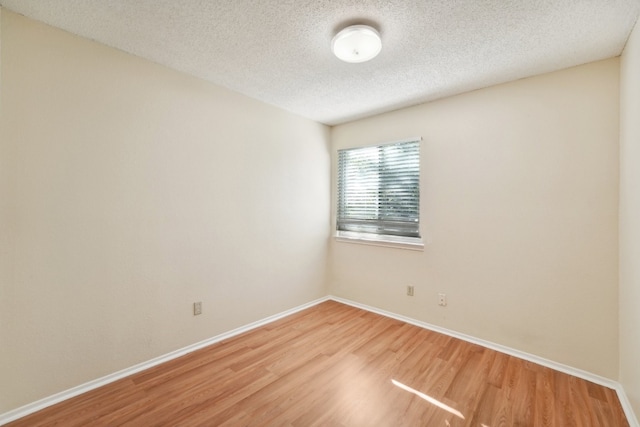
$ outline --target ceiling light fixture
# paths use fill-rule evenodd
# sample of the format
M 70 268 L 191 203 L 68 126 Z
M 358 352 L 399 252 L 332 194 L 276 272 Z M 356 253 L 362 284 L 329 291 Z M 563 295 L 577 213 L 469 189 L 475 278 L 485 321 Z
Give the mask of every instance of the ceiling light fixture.
M 331 45 L 332 51 L 337 57 L 343 61 L 351 63 L 361 63 L 372 59 L 378 55 L 382 47 L 381 39 L 379 33 L 372 27 L 365 25 L 355 25 L 344 28 L 333 39 Z

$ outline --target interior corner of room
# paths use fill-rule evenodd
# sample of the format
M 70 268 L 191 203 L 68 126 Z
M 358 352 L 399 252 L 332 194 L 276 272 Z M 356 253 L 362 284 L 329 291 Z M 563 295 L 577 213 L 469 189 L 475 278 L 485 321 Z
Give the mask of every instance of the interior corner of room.
M 618 384 L 637 418 L 640 414 L 640 122 L 640 31 L 636 24 L 621 55 L 455 95 L 335 125 L 320 123 L 158 64 L 44 24 L 0 7 L 0 384 L 0 416 L 62 392 L 324 298 L 332 297 L 380 310 L 557 363 Z M 335 181 L 337 149 L 396 140 L 421 135 L 421 230 L 425 248 L 417 252 L 371 245 L 355 245 L 335 240 Z M 194 302 L 199 302 L 201 313 L 194 317 Z M 438 303 L 439 294 L 446 294 L 446 306 Z

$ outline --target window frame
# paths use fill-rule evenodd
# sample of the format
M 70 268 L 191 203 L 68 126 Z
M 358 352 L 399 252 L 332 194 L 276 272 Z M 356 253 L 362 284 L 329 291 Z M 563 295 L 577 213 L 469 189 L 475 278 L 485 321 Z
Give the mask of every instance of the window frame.
M 335 211 L 334 209 L 335 219 L 333 225 L 335 233 L 334 237 L 337 242 L 353 243 L 414 250 L 424 250 L 424 243 L 422 238 L 421 211 L 420 203 L 418 203 L 418 237 L 399 236 L 388 234 L 379 234 L 362 232 L 338 230 L 338 216 L 340 200 L 339 199 L 340 172 L 338 168 L 339 154 L 340 149 L 336 151 L 336 168 L 334 175 L 336 182 L 336 188 Z M 344 150 L 379 147 L 390 145 L 412 142 L 417 142 L 420 148 L 418 155 L 419 168 L 418 175 L 418 192 L 421 197 L 421 190 L 420 179 L 422 168 L 422 152 L 421 148 L 422 137 L 413 137 L 400 140 L 368 145 L 359 146 L 344 148 Z

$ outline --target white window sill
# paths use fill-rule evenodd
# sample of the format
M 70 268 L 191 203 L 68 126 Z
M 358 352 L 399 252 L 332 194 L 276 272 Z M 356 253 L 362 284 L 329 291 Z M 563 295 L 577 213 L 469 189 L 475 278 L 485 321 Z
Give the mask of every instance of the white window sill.
M 421 238 L 393 236 L 384 236 L 372 234 L 351 232 L 342 231 L 338 231 L 334 238 L 338 242 L 361 244 L 379 246 L 421 251 L 424 250 L 424 244 Z

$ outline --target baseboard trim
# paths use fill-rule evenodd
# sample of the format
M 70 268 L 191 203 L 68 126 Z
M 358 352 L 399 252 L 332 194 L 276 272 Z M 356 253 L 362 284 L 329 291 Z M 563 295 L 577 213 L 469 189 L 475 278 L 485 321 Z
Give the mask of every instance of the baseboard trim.
M 232 337 L 265 325 L 295 313 L 329 300 L 329 295 L 251 323 L 224 333 L 141 363 L 55 394 L 7 412 L 0 415 L 0 426 L 16 420 L 58 403 L 134 374 L 174 359 Z
M 616 381 L 576 368 L 502 345 L 468 335 L 391 312 L 347 299 L 330 295 L 329 299 L 387 317 L 391 318 L 456 338 L 525 360 L 586 380 L 615 390 L 617 394 L 628 421 L 631 427 L 640 427 L 631 405 L 621 384 Z
M 623 386 L 619 383 L 616 388 L 616 391 L 622 407 L 624 411 L 628 421 L 631 427 L 640 427 L 640 424 L 626 393 Z

